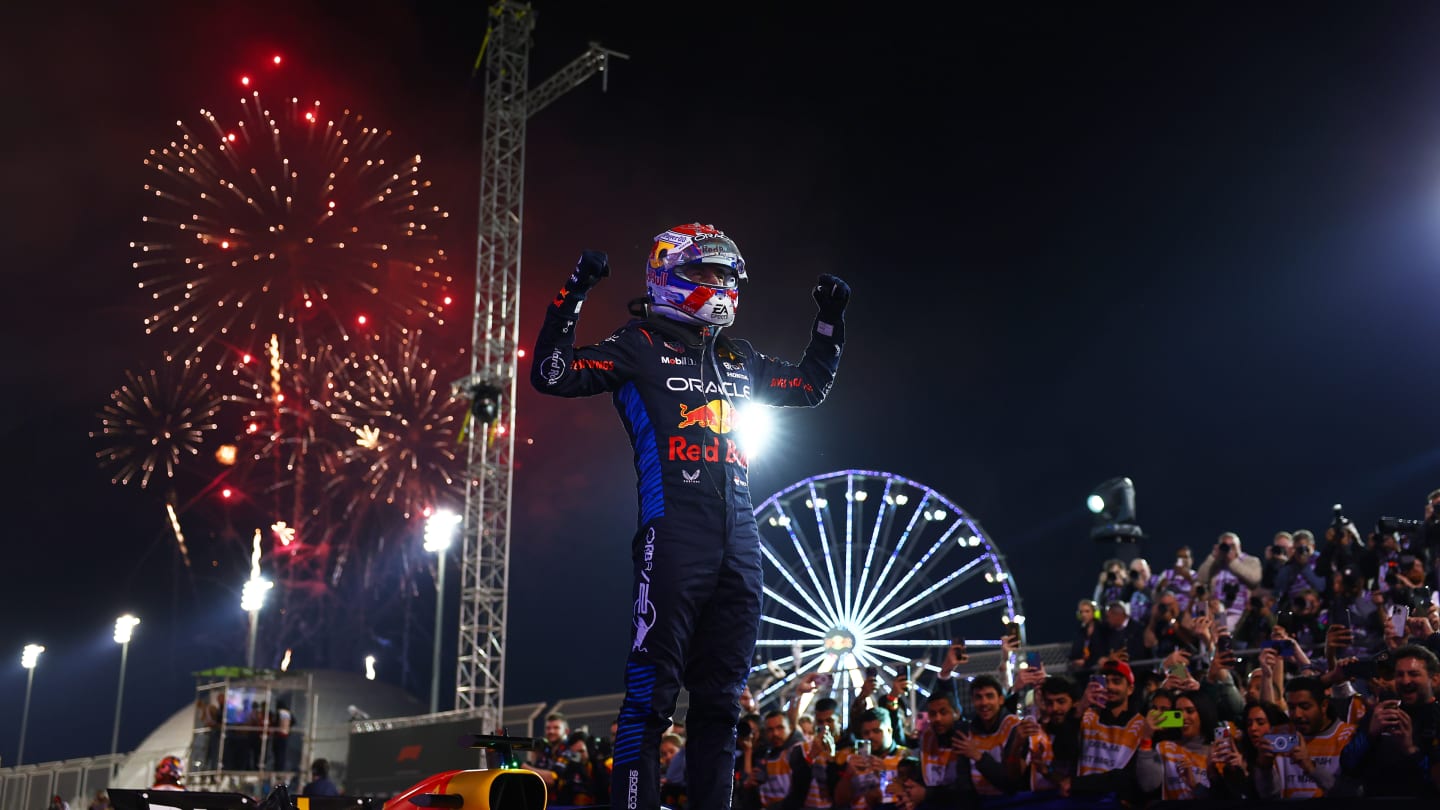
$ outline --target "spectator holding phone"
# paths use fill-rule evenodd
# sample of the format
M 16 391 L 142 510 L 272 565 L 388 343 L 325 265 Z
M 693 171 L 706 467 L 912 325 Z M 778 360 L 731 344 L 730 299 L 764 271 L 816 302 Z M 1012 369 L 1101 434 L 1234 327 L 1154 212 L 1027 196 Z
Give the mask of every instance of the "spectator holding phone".
M 1435 699 L 1433 681 L 1440 672 L 1440 659 L 1423 646 L 1407 645 L 1393 651 L 1396 698 L 1385 696 L 1362 722 L 1342 754 L 1342 769 L 1362 783 L 1366 796 L 1397 797 L 1440 797 L 1440 706 Z
M 1239 734 L 1230 734 L 1224 740 L 1218 739 L 1212 750 L 1211 758 L 1212 786 L 1222 787 L 1226 797 L 1235 799 L 1259 797 L 1254 775 L 1261 765 L 1261 757 L 1269 757 L 1262 762 L 1265 768 L 1273 767 L 1273 756 L 1263 754 L 1260 746 L 1265 736 L 1273 733 L 1276 728 L 1288 724 L 1288 718 L 1282 708 L 1271 702 L 1249 700 L 1246 704 Z
M 1289 709 L 1291 728 L 1262 737 L 1259 748 L 1268 766 L 1260 766 L 1254 774 L 1261 797 L 1273 799 L 1300 799 L 1347 794 L 1346 786 L 1341 783 L 1340 755 L 1355 733 L 1355 725 L 1329 718 L 1327 690 L 1318 678 L 1298 677 L 1286 684 L 1285 696 Z
M 1075 682 L 1064 676 L 1048 676 L 1040 683 L 1036 716 L 1024 718 L 1018 725 L 1006 750 L 1007 772 L 1013 785 L 1027 782 L 1031 792 L 1040 795 L 1053 793 L 1063 797 L 1069 796 L 1080 754 L 1081 730 L 1078 703 L 1080 689 Z
M 855 745 L 846 758 L 834 791 L 834 806 L 838 808 L 877 808 L 890 801 L 889 786 L 895 781 L 898 762 L 909 754 L 907 750 L 896 745 L 887 714 L 871 708 L 862 713 L 856 722 L 858 733 Z
M 1089 664 L 1093 666 L 1102 658 L 1114 658 L 1122 661 L 1131 660 L 1141 660 L 1147 657 L 1149 652 L 1145 645 L 1145 625 L 1130 620 L 1128 603 L 1116 600 L 1107 605 L 1103 624 L 1097 628 L 1091 642 Z
M 1129 706 L 1135 687 L 1134 674 L 1127 663 L 1111 661 L 1104 664 L 1097 675 L 1092 678 L 1081 699 L 1081 747 L 1077 775 L 1072 783 L 1072 795 L 1090 795 L 1112 793 L 1126 794 L 1131 790 L 1133 769 L 1132 760 L 1142 738 L 1144 719 Z
M 1160 788 L 1162 800 L 1207 798 L 1210 794 L 1209 763 L 1211 756 L 1211 744 L 1217 724 L 1214 706 L 1204 694 L 1192 691 L 1179 693 L 1174 702 L 1175 710 L 1168 712 L 1153 710 L 1145 716 L 1142 737 L 1146 741 L 1160 728 L 1178 726 L 1178 739 L 1162 741 L 1148 747 L 1142 743 L 1140 752 L 1136 756 L 1136 780 L 1141 791 L 1149 792 Z

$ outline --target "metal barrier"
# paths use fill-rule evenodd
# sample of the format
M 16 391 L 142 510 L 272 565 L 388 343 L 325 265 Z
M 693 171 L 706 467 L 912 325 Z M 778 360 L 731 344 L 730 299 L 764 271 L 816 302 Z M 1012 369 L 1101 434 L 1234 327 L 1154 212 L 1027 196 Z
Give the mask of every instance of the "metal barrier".
M 46 810 L 51 796 L 59 795 L 70 803 L 73 810 L 86 807 L 97 791 L 108 789 L 111 778 L 116 768 L 128 755 L 116 754 L 0 768 L 0 810 Z

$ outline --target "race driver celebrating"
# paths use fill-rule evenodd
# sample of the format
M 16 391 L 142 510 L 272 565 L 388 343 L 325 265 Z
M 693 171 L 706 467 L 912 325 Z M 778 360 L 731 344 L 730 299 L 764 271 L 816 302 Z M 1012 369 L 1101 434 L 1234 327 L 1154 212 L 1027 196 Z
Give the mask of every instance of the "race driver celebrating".
M 834 380 L 844 339 L 843 314 L 850 288 L 836 276 L 822 275 L 811 292 L 819 308 L 809 344 L 798 366 L 762 355 L 746 342 L 720 334 L 734 322 L 745 263 L 733 240 L 713 227 L 693 222 L 657 235 L 647 264 L 647 294 L 634 320 L 597 345 L 575 348 L 573 330 L 587 293 L 610 272 L 606 254 L 587 250 L 547 311 L 532 358 L 531 383 L 542 393 L 575 398 L 609 392 L 631 439 L 638 479 L 639 529 L 632 544 L 634 587 L 631 648 L 626 665 L 626 692 L 615 737 L 611 805 L 629 810 L 659 808 L 658 746 L 671 721 L 680 687 L 690 690 L 685 775 L 691 809 L 718 810 L 729 807 L 739 704 L 758 630 L 762 585 L 759 539 L 748 488 L 747 462 L 737 438 L 737 412 L 749 405 L 815 406 L 825 398 Z

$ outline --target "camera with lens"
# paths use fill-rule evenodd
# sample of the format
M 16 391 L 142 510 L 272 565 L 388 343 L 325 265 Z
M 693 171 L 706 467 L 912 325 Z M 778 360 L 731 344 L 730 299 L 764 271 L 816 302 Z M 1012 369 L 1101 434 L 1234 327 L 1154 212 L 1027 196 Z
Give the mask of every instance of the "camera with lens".
M 1231 581 L 1224 584 L 1221 589 L 1223 598 L 1222 603 L 1227 606 L 1233 604 L 1238 594 L 1240 586 L 1238 582 Z
M 1338 542 L 1340 537 L 1348 531 L 1352 524 L 1352 521 L 1344 515 L 1342 505 L 1338 503 L 1333 505 L 1333 518 L 1330 527 L 1334 532 L 1335 541 Z
M 1366 680 L 1378 677 L 1387 678 L 1393 677 L 1394 671 L 1394 663 L 1390 652 L 1382 651 L 1369 658 L 1359 659 L 1345 664 L 1343 668 L 1343 674 L 1348 679 Z
M 1424 521 L 1420 520 L 1391 517 L 1382 517 L 1377 521 L 1376 532 L 1382 535 L 1398 533 L 1406 534 L 1413 532 L 1421 531 L 1424 527 Z

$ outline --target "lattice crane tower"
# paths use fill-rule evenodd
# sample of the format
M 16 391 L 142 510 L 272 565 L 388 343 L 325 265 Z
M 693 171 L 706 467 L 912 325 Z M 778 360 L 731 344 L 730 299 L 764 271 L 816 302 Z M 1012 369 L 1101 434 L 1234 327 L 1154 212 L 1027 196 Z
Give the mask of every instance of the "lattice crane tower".
M 471 374 L 454 385 L 472 401 L 472 428 L 469 432 L 455 709 L 476 712 L 486 730 L 499 728 L 504 697 L 508 573 L 518 350 L 526 126 L 528 118 L 596 73 L 604 74 L 609 58 L 629 58 L 591 42 L 588 50 L 537 87 L 528 88 L 528 60 L 536 13 L 528 4 L 501 0 L 489 8 L 489 25 L 480 56 L 485 76 L 475 315 L 473 328 Z

